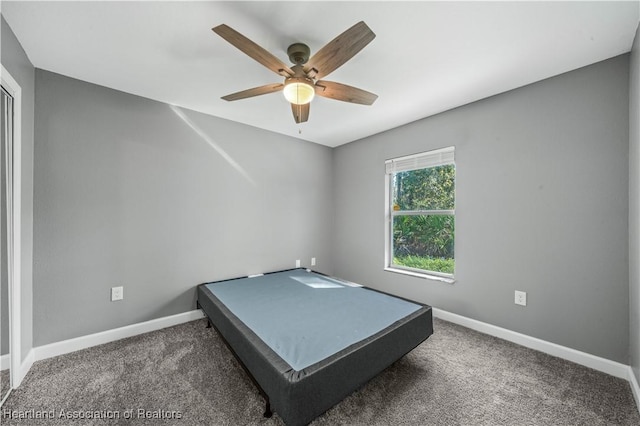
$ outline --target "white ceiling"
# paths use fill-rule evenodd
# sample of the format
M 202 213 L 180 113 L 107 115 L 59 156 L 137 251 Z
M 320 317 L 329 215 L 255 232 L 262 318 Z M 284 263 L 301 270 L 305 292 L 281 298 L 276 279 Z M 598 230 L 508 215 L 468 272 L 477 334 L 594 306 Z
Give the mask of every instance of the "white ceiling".
M 35 67 L 93 83 L 325 145 L 337 146 L 459 106 L 630 51 L 638 23 L 639 1 L 603 2 L 311 2 L 99 2 L 12 2 L 2 0 L 1 10 Z M 312 102 L 309 122 L 298 125 L 294 122 L 289 105 L 280 92 L 230 103 L 219 98 L 229 93 L 283 80 L 210 31 L 215 26 L 224 22 L 288 63 L 286 47 L 295 41 L 309 44 L 312 54 L 343 31 L 362 19 L 378 36 L 355 57 L 326 78 L 379 94 L 374 106 L 355 105 L 318 97 Z

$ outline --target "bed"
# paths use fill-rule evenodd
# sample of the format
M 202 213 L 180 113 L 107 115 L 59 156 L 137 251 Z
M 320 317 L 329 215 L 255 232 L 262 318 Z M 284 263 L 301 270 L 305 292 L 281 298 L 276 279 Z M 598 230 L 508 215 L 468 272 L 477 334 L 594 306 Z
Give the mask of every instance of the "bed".
M 288 426 L 305 425 L 367 382 L 429 337 L 433 331 L 431 308 L 426 305 L 384 293 L 353 283 L 306 269 L 300 268 L 202 284 L 197 287 L 197 305 L 208 316 L 208 326 L 214 326 L 266 400 L 265 416 L 269 417 L 275 410 Z

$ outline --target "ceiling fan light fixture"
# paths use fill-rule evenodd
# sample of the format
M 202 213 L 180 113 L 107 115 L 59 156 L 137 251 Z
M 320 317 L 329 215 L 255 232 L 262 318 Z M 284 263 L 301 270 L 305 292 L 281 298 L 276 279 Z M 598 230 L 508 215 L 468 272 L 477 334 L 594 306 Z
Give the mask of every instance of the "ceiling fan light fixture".
M 288 102 L 298 105 L 304 105 L 311 102 L 315 95 L 315 90 L 313 84 L 306 79 L 302 78 L 298 79 L 296 78 L 290 78 L 285 84 L 283 91 L 284 96 Z

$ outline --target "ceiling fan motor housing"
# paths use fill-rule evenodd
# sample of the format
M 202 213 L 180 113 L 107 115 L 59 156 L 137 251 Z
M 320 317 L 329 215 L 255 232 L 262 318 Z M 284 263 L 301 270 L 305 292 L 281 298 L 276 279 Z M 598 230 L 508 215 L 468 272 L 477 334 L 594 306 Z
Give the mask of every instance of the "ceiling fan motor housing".
M 310 48 L 306 44 L 300 43 L 294 43 L 288 47 L 287 52 L 289 58 L 292 63 L 300 65 L 305 64 L 309 60 L 310 54 Z

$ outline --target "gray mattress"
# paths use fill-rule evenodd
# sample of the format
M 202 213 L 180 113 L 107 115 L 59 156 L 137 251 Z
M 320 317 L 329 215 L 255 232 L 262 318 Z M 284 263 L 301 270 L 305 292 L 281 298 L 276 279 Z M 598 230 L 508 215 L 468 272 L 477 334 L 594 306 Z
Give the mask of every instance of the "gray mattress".
M 198 286 L 198 303 L 268 399 L 272 407 L 288 425 L 302 425 L 308 423 L 372 378 L 430 336 L 433 332 L 431 307 L 304 269 L 294 269 L 256 276 L 206 283 Z

